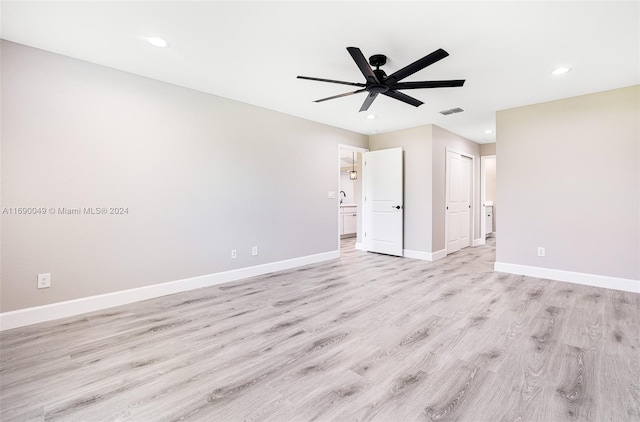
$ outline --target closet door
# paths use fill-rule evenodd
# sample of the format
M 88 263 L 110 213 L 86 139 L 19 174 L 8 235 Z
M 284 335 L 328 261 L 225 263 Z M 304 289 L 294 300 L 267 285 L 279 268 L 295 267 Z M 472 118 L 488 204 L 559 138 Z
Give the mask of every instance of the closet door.
M 447 151 L 446 164 L 446 176 L 445 180 L 446 186 L 446 253 L 449 254 L 471 245 L 471 220 L 472 216 L 471 209 L 472 181 L 472 159 L 451 151 Z

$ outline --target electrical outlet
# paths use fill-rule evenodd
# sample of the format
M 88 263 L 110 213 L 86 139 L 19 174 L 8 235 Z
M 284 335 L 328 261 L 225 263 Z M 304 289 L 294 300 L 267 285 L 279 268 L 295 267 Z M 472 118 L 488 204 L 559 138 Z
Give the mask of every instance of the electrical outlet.
M 258 248 L 257 246 L 253 246 L 252 249 L 252 254 L 253 256 L 257 256 L 258 254 Z
M 237 251 L 236 249 L 232 249 L 231 252 L 231 257 L 232 259 L 236 259 L 237 257 Z
M 540 257 L 545 257 L 546 255 L 546 251 L 544 247 L 538 247 L 537 250 L 537 256 Z
M 49 273 L 41 273 L 43 274 L 38 274 L 37 279 L 37 288 L 40 289 L 45 288 L 49 288 L 51 285 L 51 274 Z

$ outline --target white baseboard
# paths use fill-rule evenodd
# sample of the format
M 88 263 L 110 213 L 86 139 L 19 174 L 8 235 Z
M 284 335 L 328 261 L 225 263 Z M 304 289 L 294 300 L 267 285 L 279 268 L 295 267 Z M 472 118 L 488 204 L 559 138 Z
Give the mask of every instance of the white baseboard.
M 495 262 L 494 269 L 497 272 L 509 273 L 553 280 L 573 283 L 591 286 L 618 290 L 637 293 L 640 293 L 640 280 L 627 279 L 605 276 L 552 269 L 508 263 Z
M 442 250 L 434 252 L 427 252 L 404 249 L 403 254 L 404 257 L 429 261 L 434 261 L 442 258 L 446 256 L 446 251 Z
M 431 253 L 427 252 L 410 250 L 406 249 L 403 249 L 403 256 L 408 258 L 417 259 L 421 260 L 432 261 L 431 257 Z
M 357 242 L 355 245 L 355 249 L 364 251 L 364 245 L 361 243 Z
M 339 250 L 327 252 L 239 269 L 199 276 L 147 286 L 126 290 L 34 307 L 19 310 L 0 313 L 0 331 L 81 314 L 167 295 L 216 285 L 233 281 L 329 260 L 339 258 Z
M 483 238 L 473 239 L 473 247 L 483 245 L 487 244 L 486 243 L 486 239 Z

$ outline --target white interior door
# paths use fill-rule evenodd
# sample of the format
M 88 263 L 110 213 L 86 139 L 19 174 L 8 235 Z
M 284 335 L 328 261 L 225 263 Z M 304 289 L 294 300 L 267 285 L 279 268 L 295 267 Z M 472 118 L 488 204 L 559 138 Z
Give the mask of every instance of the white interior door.
M 471 245 L 471 204 L 472 182 L 472 159 L 447 150 L 446 170 L 446 219 L 447 223 L 446 232 L 446 236 L 447 240 L 446 249 L 447 254 L 455 252 L 463 248 Z
M 364 216 L 365 220 L 364 247 L 367 251 L 399 256 L 403 256 L 403 169 L 402 148 L 391 149 L 368 152 L 363 154 L 364 168 Z

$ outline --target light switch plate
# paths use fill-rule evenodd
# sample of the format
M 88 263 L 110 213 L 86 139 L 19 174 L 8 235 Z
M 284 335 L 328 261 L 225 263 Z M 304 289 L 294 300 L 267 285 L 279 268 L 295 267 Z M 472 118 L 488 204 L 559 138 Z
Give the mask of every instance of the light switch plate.
M 329 191 L 328 194 L 328 199 L 334 199 L 336 198 L 336 194 L 335 191 Z

